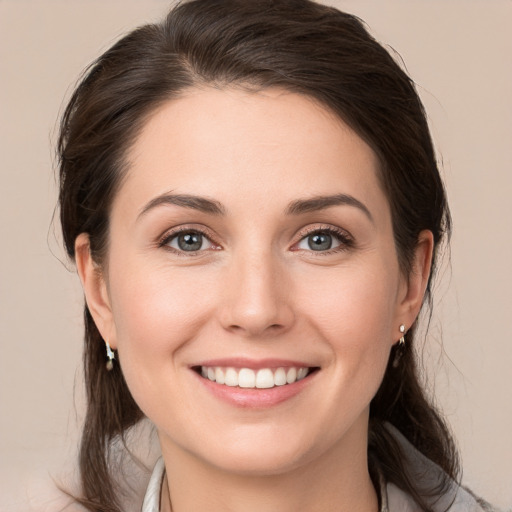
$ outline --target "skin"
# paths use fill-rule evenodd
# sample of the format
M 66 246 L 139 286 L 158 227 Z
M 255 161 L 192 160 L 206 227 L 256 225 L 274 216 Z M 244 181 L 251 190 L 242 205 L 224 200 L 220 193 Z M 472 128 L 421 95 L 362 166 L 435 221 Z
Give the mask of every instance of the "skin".
M 400 339 L 399 325 L 411 326 L 420 309 L 430 269 L 433 239 L 429 231 L 421 232 L 410 276 L 400 271 L 393 236 L 389 203 L 378 181 L 379 163 L 373 150 L 338 118 L 309 98 L 279 90 L 256 91 L 194 89 L 161 106 L 147 121 L 128 155 L 129 170 L 112 206 L 108 257 L 101 269 L 90 257 L 87 234 L 80 235 L 76 242 L 77 265 L 89 307 L 104 339 L 117 349 L 126 381 L 137 403 L 157 427 L 167 472 L 161 508 L 175 511 L 377 511 L 377 496 L 369 477 L 366 456 L 369 404 L 381 382 L 392 345 Z M 299 359 L 319 369 L 296 396 L 272 407 L 236 407 L 213 396 L 190 366 L 202 361 L 227 357 Z M 222 215 L 154 200 L 169 193 L 205 197 L 220 204 Z M 355 201 L 293 214 L 288 210 L 295 201 L 335 194 L 350 195 Z M 201 251 L 180 252 L 176 237 L 169 238 L 178 225 L 206 233 Z M 342 235 L 332 235 L 333 249 L 314 252 L 309 245 L 311 231 L 335 229 Z

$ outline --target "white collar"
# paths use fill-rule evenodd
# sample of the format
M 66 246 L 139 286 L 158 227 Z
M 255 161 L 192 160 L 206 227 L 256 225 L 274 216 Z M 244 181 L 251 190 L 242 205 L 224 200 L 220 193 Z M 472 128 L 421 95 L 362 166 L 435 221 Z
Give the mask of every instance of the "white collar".
M 163 458 L 161 456 L 156 463 L 154 468 L 147 488 L 142 507 L 142 512 L 160 512 L 160 499 L 163 480 L 165 473 L 165 467 Z

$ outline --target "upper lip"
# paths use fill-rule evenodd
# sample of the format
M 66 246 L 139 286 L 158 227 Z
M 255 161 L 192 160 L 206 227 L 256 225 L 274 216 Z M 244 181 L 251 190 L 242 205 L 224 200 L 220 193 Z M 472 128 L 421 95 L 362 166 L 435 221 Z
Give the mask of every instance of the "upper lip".
M 192 367 L 204 366 L 205 367 L 222 367 L 245 368 L 256 370 L 264 368 L 284 368 L 288 367 L 309 368 L 316 366 L 306 362 L 294 360 L 270 358 L 258 359 L 250 359 L 242 357 L 231 358 L 226 358 L 212 359 L 199 362 L 191 366 Z

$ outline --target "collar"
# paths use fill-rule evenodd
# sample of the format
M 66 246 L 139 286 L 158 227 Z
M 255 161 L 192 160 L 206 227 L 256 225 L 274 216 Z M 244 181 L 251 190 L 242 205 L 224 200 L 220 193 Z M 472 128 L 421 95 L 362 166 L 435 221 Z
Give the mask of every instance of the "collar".
M 156 463 L 151 476 L 144 499 L 141 512 L 160 512 L 160 500 L 161 490 L 165 473 L 165 465 L 162 457 L 160 457 Z

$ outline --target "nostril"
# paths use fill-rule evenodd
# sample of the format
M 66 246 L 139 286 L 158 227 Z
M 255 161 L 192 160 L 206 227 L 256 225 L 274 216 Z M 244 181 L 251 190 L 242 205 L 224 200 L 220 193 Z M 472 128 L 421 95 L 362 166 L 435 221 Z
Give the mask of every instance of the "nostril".
M 246 327 L 240 326 L 242 325 L 233 324 L 228 327 L 228 330 L 238 333 L 246 333 L 249 335 L 254 335 L 259 336 L 267 334 L 276 334 L 286 328 L 284 325 L 275 323 L 261 329 L 257 326 L 246 325 Z

